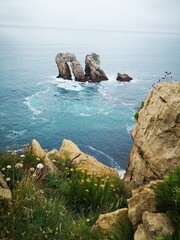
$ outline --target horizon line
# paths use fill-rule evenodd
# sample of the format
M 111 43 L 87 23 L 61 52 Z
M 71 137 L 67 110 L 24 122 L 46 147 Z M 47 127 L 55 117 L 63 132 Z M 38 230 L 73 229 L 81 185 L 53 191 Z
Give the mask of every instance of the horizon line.
M 0 26 L 3 27 L 13 27 L 26 28 L 24 27 L 31 28 L 36 28 L 53 29 L 67 30 L 88 31 L 107 31 L 116 32 L 133 33 L 139 33 L 162 34 L 169 34 L 180 35 L 180 32 L 160 31 L 147 30 L 137 29 L 126 29 L 128 30 L 120 29 L 108 29 L 100 28 L 96 29 L 90 28 L 77 28 L 71 27 L 73 28 L 67 27 L 49 26 L 32 25 L 16 24 L 4 23 L 0 23 Z

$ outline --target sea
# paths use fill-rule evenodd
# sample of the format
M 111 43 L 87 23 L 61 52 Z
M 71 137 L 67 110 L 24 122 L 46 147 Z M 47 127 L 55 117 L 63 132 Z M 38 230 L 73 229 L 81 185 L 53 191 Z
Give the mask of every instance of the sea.
M 149 92 L 158 81 L 180 81 L 180 34 L 174 33 L 162 33 L 126 31 L 67 29 L 23 26 L 0 25 L 0 147 L 1 151 L 21 150 L 35 138 L 44 149 L 50 150 L 54 148 L 60 149 L 63 139 L 72 140 L 82 151 L 93 156 L 98 160 L 108 166 L 115 167 L 122 175 L 127 166 L 130 152 L 133 145 L 131 134 L 135 121 L 133 116 Z M 73 52 L 84 69 L 85 63 L 85 56 L 93 51 L 100 55 L 101 67 L 110 80 L 99 83 L 80 83 L 56 78 L 58 71 L 55 61 L 55 57 L 60 52 Z M 130 83 L 121 83 L 116 80 L 117 73 L 126 73 L 134 78 Z M 165 78 L 165 72 L 171 73 Z

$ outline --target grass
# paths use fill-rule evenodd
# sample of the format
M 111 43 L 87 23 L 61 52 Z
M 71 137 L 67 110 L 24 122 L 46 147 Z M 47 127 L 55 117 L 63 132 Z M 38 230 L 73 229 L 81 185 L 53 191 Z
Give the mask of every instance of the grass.
M 177 170 L 167 176 L 165 176 L 163 180 L 155 189 L 156 197 L 157 209 L 161 212 L 165 212 L 169 217 L 174 227 L 175 231 L 174 235 L 170 238 L 167 236 L 163 238 L 163 240 L 167 239 L 171 239 L 175 240 L 180 239 L 180 168 L 177 169 Z
M 135 120 L 138 121 L 139 116 L 139 112 L 144 106 L 144 101 L 142 101 L 140 107 L 138 107 L 138 108 L 134 115 Z
M 126 200 L 128 193 L 123 184 L 120 180 L 112 179 L 108 177 L 96 177 L 85 169 L 79 168 L 72 165 L 71 160 L 67 157 L 67 161 L 57 160 L 54 162 L 58 169 L 57 174 L 49 174 L 41 159 L 32 156 L 27 153 L 23 156 L 9 154 L 0 156 L 0 168 L 12 192 L 13 197 L 11 206 L 3 204 L 3 201 L 0 201 L 0 239 L 9 240 L 13 240 L 24 239 L 28 240 L 33 239 L 38 240 L 42 239 L 87 240 L 102 240 L 105 238 L 97 233 L 91 232 L 91 228 L 97 219 L 100 213 L 105 213 L 127 206 Z M 108 236 L 110 240 L 113 236 Z M 129 231 L 128 226 L 126 231 Z

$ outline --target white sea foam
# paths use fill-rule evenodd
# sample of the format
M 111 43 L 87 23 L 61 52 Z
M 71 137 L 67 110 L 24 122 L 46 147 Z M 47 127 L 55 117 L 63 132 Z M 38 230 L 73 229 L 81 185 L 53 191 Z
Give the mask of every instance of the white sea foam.
M 24 104 L 28 106 L 31 111 L 32 111 L 34 115 L 40 115 L 42 113 L 42 109 L 41 107 L 37 107 L 33 106 L 32 100 L 42 94 L 44 94 L 48 92 L 49 90 L 49 88 L 46 88 L 48 89 L 42 91 L 38 91 L 38 92 L 32 95 L 25 98 L 24 103 Z
M 126 127 L 128 134 L 130 134 L 134 126 L 135 125 L 126 125 Z
M 83 88 L 79 82 L 75 81 L 64 80 L 62 81 L 59 83 L 58 83 L 57 87 L 60 88 L 64 89 L 68 91 L 81 91 Z
M 124 169 L 116 168 L 120 178 L 123 179 L 124 177 L 124 175 L 126 171 Z
M 118 168 L 119 168 L 119 166 L 114 160 L 114 159 L 105 153 L 101 151 L 96 149 L 93 147 L 89 145 L 88 147 L 92 150 L 99 153 L 104 156 L 108 159 L 109 159 L 113 167 Z
M 92 116 L 90 114 L 82 113 L 80 113 L 80 116 L 87 117 Z
M 25 130 L 19 131 L 13 130 L 9 132 L 6 136 L 6 137 L 11 139 L 15 139 L 23 135 L 25 134 L 23 133 L 27 132 Z

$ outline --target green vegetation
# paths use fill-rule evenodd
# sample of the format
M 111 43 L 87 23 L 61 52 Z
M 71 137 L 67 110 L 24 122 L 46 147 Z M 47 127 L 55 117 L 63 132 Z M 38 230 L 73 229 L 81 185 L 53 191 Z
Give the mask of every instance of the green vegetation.
M 57 174 L 50 174 L 40 159 L 27 154 L 19 156 L 10 154 L 5 156 L 0 155 L 0 169 L 12 192 L 13 197 L 11 205 L 4 205 L 4 201 L 0 200 L 0 239 L 9 240 L 21 239 L 32 240 L 32 239 L 39 240 L 45 239 L 80 240 L 104 240 L 103 236 L 98 233 L 91 232 L 91 228 L 97 219 L 100 213 L 105 213 L 127 206 L 126 199 L 129 194 L 120 180 L 114 179 L 107 177 L 96 177 L 85 169 L 73 166 L 69 157 L 66 161 L 60 160 L 53 160 L 53 155 L 50 157 L 58 169 Z M 132 239 L 131 228 L 131 223 L 126 221 L 119 224 L 114 230 L 114 236 L 107 236 L 106 240 L 121 239 Z M 127 233 L 127 238 L 121 238 L 121 237 Z
M 159 240 L 161 239 L 166 240 L 171 239 L 175 240 L 180 239 L 180 168 L 179 168 L 174 172 L 165 177 L 164 178 L 162 182 L 155 188 L 156 197 L 157 207 L 160 212 L 165 212 L 169 217 L 174 227 L 175 231 L 174 235 L 171 238 L 167 236 L 162 238 L 157 239 Z
M 138 121 L 139 116 L 139 112 L 144 106 L 144 101 L 142 101 L 140 106 L 137 110 L 134 115 L 135 120 Z

